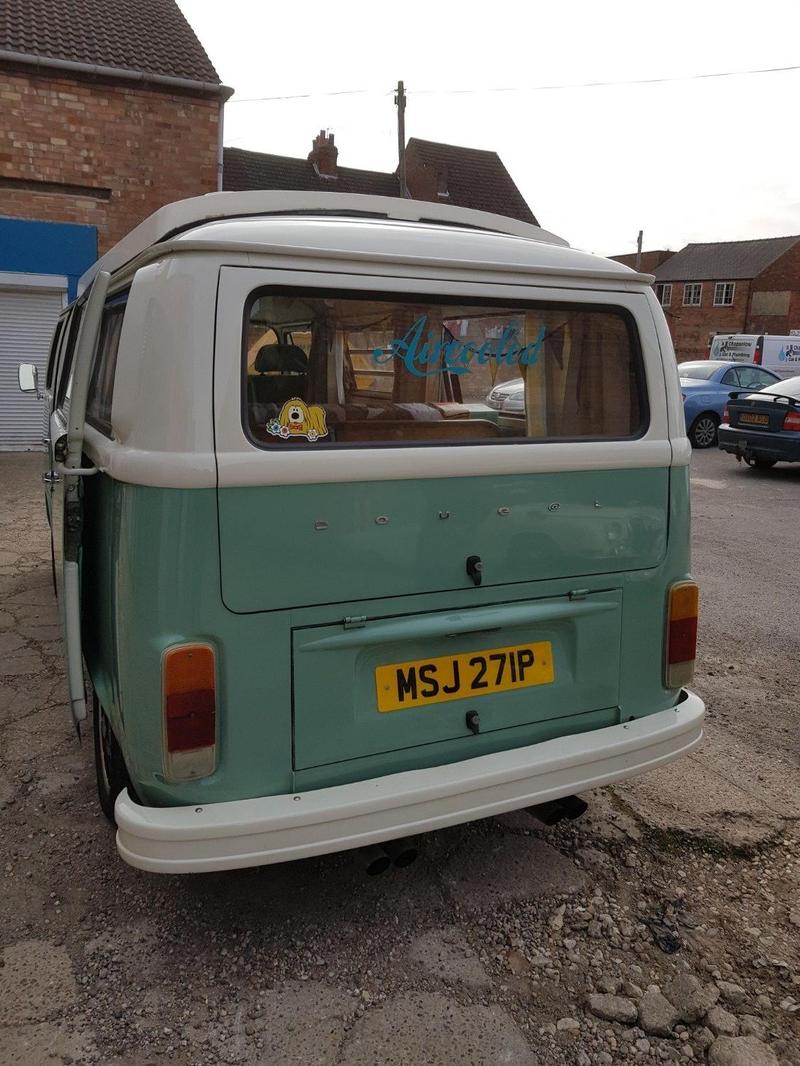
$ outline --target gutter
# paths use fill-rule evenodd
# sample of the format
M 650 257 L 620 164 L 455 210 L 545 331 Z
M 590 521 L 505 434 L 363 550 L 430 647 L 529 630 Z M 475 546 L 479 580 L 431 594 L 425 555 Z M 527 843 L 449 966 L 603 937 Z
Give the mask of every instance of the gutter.
M 216 82 L 211 82 L 138 71 L 56 58 L 33 55 L 4 49 L 0 49 L 0 61 L 34 67 L 43 71 L 53 70 L 92 75 L 98 77 L 137 82 L 144 85 L 153 85 L 211 95 L 219 97 L 223 103 L 233 95 L 234 89 Z

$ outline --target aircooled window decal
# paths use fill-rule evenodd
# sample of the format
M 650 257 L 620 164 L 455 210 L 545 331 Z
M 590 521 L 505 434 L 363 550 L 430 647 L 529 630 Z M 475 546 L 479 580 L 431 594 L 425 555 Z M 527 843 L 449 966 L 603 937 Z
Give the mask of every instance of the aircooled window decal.
M 641 436 L 647 425 L 647 409 L 638 339 L 631 315 L 619 308 L 584 304 L 514 305 L 491 300 L 473 302 L 435 297 L 265 287 L 253 293 L 246 304 L 243 334 L 243 419 L 249 438 L 260 447 L 374 447 L 443 444 L 506 444 L 540 440 L 623 439 Z
M 494 326 L 495 338 L 489 337 L 478 346 L 471 340 L 455 337 L 446 329 L 438 333 L 428 329 L 428 315 L 422 315 L 412 325 L 404 336 L 391 341 L 388 350 L 380 347 L 373 349 L 373 361 L 379 366 L 396 358 L 401 359 L 407 372 L 418 377 L 447 373 L 459 375 L 469 373 L 473 364 L 497 369 L 502 365 L 527 367 L 536 363 L 541 352 L 546 332 L 543 324 L 535 340 L 530 344 L 520 343 L 518 322 L 511 322 Z

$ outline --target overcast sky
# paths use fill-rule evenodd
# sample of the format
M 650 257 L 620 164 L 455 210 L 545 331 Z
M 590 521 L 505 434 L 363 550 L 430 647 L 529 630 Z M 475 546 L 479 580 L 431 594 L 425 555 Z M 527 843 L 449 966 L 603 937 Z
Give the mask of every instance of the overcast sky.
M 397 166 L 397 141 L 392 87 L 403 77 L 408 95 L 406 135 L 497 151 L 542 225 L 580 247 L 605 255 L 635 250 L 636 232 L 643 227 L 645 248 L 679 248 L 689 241 L 720 241 L 800 233 L 800 71 L 662 83 L 525 92 L 535 86 L 627 79 L 666 78 L 800 64 L 800 2 L 796 0 L 673 0 L 663 3 L 622 0 L 493 0 L 483 3 L 406 0 L 401 4 L 306 0 L 283 4 L 231 0 L 178 0 L 225 83 L 237 89 L 225 112 L 225 145 L 305 157 L 320 128 L 334 131 L 341 165 L 391 171 Z M 241 103 L 249 98 L 311 93 L 308 99 Z M 325 96 L 348 90 L 368 90 L 357 95 Z M 511 86 L 521 91 L 491 92 Z

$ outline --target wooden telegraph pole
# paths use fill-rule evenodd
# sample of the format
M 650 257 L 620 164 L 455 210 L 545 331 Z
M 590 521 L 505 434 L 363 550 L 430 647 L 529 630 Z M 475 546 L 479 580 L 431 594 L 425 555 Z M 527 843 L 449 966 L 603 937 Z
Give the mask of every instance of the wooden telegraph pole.
M 408 191 L 406 181 L 405 150 L 405 117 L 406 97 L 404 89 L 404 82 L 399 80 L 395 96 L 395 103 L 397 107 L 398 135 L 398 151 L 399 159 L 398 174 L 401 197 L 408 198 Z

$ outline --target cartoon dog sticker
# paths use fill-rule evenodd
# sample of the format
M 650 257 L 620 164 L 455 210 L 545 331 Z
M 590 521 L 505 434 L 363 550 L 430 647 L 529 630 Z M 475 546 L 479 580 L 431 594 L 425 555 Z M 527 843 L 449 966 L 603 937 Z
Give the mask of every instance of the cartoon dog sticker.
M 322 407 L 314 405 L 309 407 L 302 399 L 295 397 L 285 402 L 277 418 L 269 421 L 266 427 L 268 433 L 286 439 L 297 437 L 303 437 L 312 442 L 328 435 L 325 412 Z

